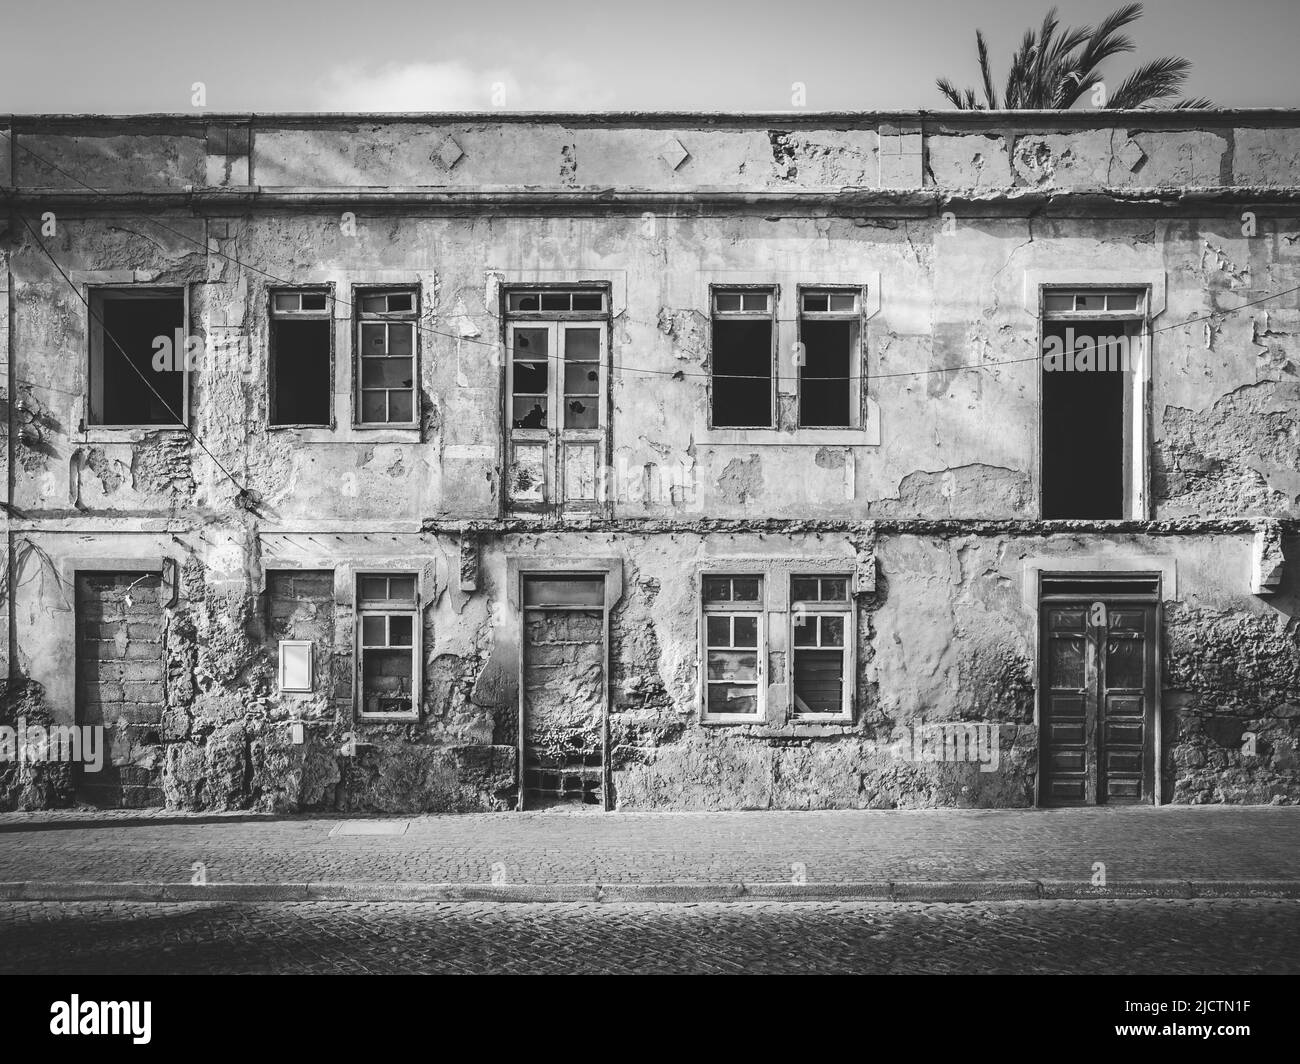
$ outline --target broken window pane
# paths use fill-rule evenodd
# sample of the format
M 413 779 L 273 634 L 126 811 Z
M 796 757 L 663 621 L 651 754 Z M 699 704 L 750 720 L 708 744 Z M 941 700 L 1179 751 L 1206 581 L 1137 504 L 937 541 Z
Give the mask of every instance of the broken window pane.
M 90 327 L 92 332 L 90 376 L 90 423 L 101 425 L 177 425 L 185 422 L 185 378 L 188 367 L 187 358 L 188 337 L 184 317 L 183 293 L 144 292 L 125 290 L 103 290 L 93 293 Z
M 577 311 L 600 311 L 604 309 L 604 297 L 602 292 L 574 292 L 572 299 L 572 310 Z

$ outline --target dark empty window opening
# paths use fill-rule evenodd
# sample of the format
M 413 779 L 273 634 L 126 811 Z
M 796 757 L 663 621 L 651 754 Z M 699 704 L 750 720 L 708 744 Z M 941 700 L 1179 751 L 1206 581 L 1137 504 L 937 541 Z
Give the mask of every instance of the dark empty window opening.
M 773 295 L 771 291 L 719 291 L 715 293 L 712 326 L 711 393 L 711 425 L 718 428 L 738 427 L 769 428 L 773 426 L 773 351 L 774 325 L 772 317 Z
M 1043 321 L 1042 414 L 1042 516 L 1047 519 L 1121 519 L 1127 516 L 1132 428 L 1129 424 L 1132 398 L 1130 354 L 1137 337 L 1137 322 L 1078 319 Z
M 186 378 L 193 356 L 186 333 L 184 294 L 179 291 L 102 290 L 92 293 L 89 423 L 108 426 L 179 425 L 186 421 Z
M 271 390 L 270 401 L 270 424 L 275 425 L 329 426 L 332 421 L 332 321 L 327 291 L 291 291 L 273 293 L 270 327 Z
M 800 427 L 851 427 L 854 423 L 853 411 L 858 390 L 859 300 L 857 291 L 810 290 L 801 292 L 798 370 L 799 422 Z

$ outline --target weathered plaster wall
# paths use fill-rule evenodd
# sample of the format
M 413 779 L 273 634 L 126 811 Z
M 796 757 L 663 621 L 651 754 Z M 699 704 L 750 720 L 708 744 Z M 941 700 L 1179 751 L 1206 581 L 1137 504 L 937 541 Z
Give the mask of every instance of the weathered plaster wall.
M 192 284 L 195 332 L 212 341 L 193 380 L 194 425 L 212 451 L 276 520 L 363 520 L 374 514 L 415 526 L 422 518 L 491 518 L 499 513 L 502 471 L 498 305 L 490 277 L 517 281 L 592 276 L 613 281 L 612 470 L 614 516 L 1031 517 L 1037 513 L 1038 389 L 1036 297 L 1026 305 L 1026 280 L 1101 270 L 1116 283 L 1161 280 L 1152 344 L 1153 517 L 1300 516 L 1300 449 L 1295 380 L 1300 312 L 1285 300 L 1227 314 L 1244 301 L 1300 284 L 1300 250 L 1289 250 L 1287 223 L 1264 218 L 1257 237 L 1241 237 L 1235 218 L 1184 220 L 959 218 L 951 233 L 936 218 L 864 225 L 851 219 L 663 218 L 656 244 L 647 247 L 635 219 L 363 219 L 349 236 L 332 215 L 295 214 L 254 221 L 224 220 L 217 245 L 255 268 L 240 269 L 138 219 L 64 219 L 63 255 L 82 278 L 112 277 L 132 263 L 152 284 Z M 235 489 L 183 433 L 82 428 L 87 316 L 80 302 L 27 239 L 12 258 L 19 393 L 33 413 L 33 429 L 20 441 L 14 501 L 21 508 L 136 513 L 230 507 Z M 865 335 L 871 429 L 744 432 L 708 428 L 708 284 L 741 278 L 780 285 L 778 336 L 782 395 L 793 395 L 796 285 L 855 281 L 877 290 Z M 421 431 L 351 429 L 352 285 L 381 279 L 422 285 Z M 335 430 L 267 428 L 266 361 L 269 281 L 256 269 L 290 284 L 330 282 L 343 302 L 335 326 Z M 689 491 L 632 490 L 635 478 L 679 475 L 685 469 Z M 166 223 L 201 240 L 204 224 L 173 218 Z
M 1246 517 L 1300 519 L 1296 300 L 1241 305 L 1300 285 L 1295 179 L 1300 143 L 1293 115 L 1085 117 L 921 116 L 650 121 L 344 120 L 13 120 L 18 147 L 4 198 L 34 226 L 52 209 L 57 228 L 41 238 L 77 284 L 187 285 L 193 331 L 206 341 L 192 384 L 192 428 L 248 496 L 184 432 L 85 428 L 87 312 L 20 223 L 4 222 L 4 345 L 12 360 L 13 508 L 9 513 L 13 662 L 3 716 L 71 722 L 75 701 L 70 576 L 81 566 L 177 564 L 179 600 L 165 611 L 166 704 L 157 730 L 137 728 L 113 758 L 144 771 L 174 807 L 400 811 L 506 808 L 515 788 L 517 624 L 506 589 L 506 556 L 616 555 L 626 589 L 611 621 L 612 790 L 620 809 L 1030 804 L 1036 775 L 1035 618 L 1023 599 L 1029 559 L 1149 559 L 1179 576 L 1165 606 L 1164 798 L 1178 802 L 1298 800 L 1295 565 L 1272 598 L 1250 596 L 1250 533 L 1213 525 Z M 1152 286 L 1150 517 L 1185 523 L 1173 532 L 1077 530 L 1038 525 L 1038 284 L 1085 280 Z M 501 284 L 608 281 L 612 307 L 611 455 L 621 532 L 504 530 L 499 291 Z M 852 725 L 790 724 L 778 682 L 762 725 L 717 726 L 699 720 L 697 614 L 700 567 L 747 561 L 781 580 L 802 557 L 849 563 L 870 546 L 880 567 L 876 592 L 858 600 L 857 711 Z M 424 712 L 417 723 L 358 723 L 352 718 L 353 573 L 373 564 L 420 569 L 424 603 Z M 798 284 L 864 285 L 868 424 L 845 432 L 795 429 L 792 348 Z M 708 428 L 709 284 L 778 285 L 779 429 L 758 434 Z M 413 284 L 421 288 L 420 429 L 371 431 L 351 427 L 352 285 Z M 266 427 L 267 288 L 277 283 L 335 286 L 333 429 Z M 1001 768 L 899 761 L 887 748 L 893 729 L 926 720 L 998 724 Z M 273 650 L 285 634 L 317 640 L 325 676 L 313 697 L 276 694 Z M 72 800 L 66 770 L 0 767 L 0 804 L 32 806 Z M 483 540 L 480 589 L 459 589 L 457 527 L 470 522 Z M 629 491 L 685 468 L 690 490 Z M 827 531 L 790 532 L 781 521 L 827 521 Z M 1017 519 L 1017 530 L 988 531 L 961 523 Z M 59 169 L 120 197 L 94 198 Z M 784 645 L 772 645 L 772 677 L 783 676 Z M 752 530 L 709 531 L 707 522 L 731 519 Z

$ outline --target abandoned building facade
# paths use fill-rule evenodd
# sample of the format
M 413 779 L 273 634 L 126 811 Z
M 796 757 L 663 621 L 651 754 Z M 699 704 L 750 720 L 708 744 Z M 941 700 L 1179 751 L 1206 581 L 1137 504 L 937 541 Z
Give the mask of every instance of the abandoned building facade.
M 937 114 L 0 117 L 0 382 L 6 390 L 4 645 L 7 671 L 0 808 L 105 806 L 378 812 L 501 810 L 571 804 L 615 810 L 1292 802 L 1300 799 L 1300 649 L 1294 557 L 1300 509 L 1300 112 L 1106 112 Z M 34 753 L 23 734 L 102 727 L 104 765 Z

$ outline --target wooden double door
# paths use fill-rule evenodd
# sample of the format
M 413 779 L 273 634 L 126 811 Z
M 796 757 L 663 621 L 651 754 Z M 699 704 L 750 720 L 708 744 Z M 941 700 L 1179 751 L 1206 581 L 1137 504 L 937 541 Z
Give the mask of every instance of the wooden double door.
M 1040 713 L 1040 768 L 1039 805 L 1147 804 L 1156 801 L 1156 700 L 1158 632 L 1158 604 L 1153 595 L 1076 586 L 1063 594 L 1045 595 L 1041 605 L 1042 641 Z

